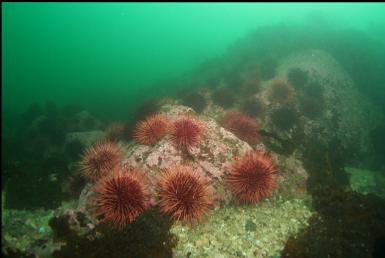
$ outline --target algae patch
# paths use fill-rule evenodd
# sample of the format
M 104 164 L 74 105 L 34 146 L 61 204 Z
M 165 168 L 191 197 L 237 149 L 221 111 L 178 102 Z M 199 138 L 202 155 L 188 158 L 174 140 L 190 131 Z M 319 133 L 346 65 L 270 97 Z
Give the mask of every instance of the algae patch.
M 308 219 L 313 215 L 308 200 L 304 199 L 299 199 L 285 200 L 278 198 L 271 200 L 266 200 L 256 206 L 232 206 L 216 210 L 211 217 L 207 218 L 206 222 L 190 228 L 180 224 L 175 224 L 171 231 L 177 235 L 179 239 L 178 244 L 175 249 L 176 257 L 268 257 L 280 254 L 290 236 L 295 235 L 308 225 Z
M 385 177 L 382 172 L 350 167 L 345 167 L 345 171 L 350 175 L 350 185 L 353 190 L 360 193 L 365 195 L 371 193 L 372 193 L 382 198 L 385 198 Z

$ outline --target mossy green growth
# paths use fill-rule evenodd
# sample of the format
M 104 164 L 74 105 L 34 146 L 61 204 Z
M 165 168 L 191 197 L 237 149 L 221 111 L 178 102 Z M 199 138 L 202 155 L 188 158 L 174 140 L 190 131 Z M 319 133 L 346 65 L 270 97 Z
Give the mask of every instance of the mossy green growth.
M 350 175 L 350 186 L 352 190 L 360 193 L 365 195 L 371 193 L 372 193 L 382 198 L 385 198 L 385 178 L 384 173 L 378 171 L 374 171 L 358 168 L 349 167 L 345 167 L 345 171 Z
M 29 254 L 38 254 L 42 255 L 51 253 L 56 248 L 52 241 L 52 231 L 48 224 L 49 219 L 54 215 L 52 210 L 45 211 L 45 210 L 28 211 L 16 210 L 3 210 L 2 225 L 4 241 L 3 245 L 5 249 L 13 252 L 20 253 L 27 256 Z
M 245 227 L 246 231 L 256 231 L 256 227 L 257 228 L 255 223 L 251 220 L 250 219 L 246 221 Z
M 4 221 L 6 221 L 7 217 L 6 218 L 7 214 L 5 211 L 5 206 L 6 194 L 6 190 L 4 190 L 6 189 L 2 190 L 2 202 L 1 207 L 2 205 L 1 210 L 3 211 L 2 214 L 2 225 L 4 225 Z

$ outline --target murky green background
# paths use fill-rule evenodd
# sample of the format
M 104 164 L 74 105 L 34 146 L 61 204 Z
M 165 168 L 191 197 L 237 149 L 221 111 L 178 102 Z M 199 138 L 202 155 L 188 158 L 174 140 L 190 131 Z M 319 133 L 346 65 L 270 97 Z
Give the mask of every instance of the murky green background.
M 170 94 L 173 86 L 157 82 L 171 79 L 184 73 L 208 59 L 217 57 L 224 53 L 229 46 L 258 27 L 279 22 L 285 24 L 317 22 L 316 17 L 321 16 L 335 27 L 345 27 L 365 30 L 378 40 L 385 40 L 385 5 L 380 3 L 360 4 L 336 4 L 248 3 L 237 4 L 231 3 L 166 3 L 54 3 L 4 3 L 2 7 L 2 57 L 3 113 L 24 111 L 31 103 L 43 103 L 49 99 L 59 105 L 78 103 L 92 112 L 104 113 L 117 118 L 127 117 L 142 101 L 153 96 Z

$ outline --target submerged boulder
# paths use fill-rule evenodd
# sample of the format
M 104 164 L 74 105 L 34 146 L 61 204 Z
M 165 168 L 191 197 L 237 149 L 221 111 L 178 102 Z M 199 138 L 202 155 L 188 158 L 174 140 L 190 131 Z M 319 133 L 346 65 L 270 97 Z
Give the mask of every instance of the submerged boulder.
M 204 136 L 201 141 L 190 149 L 188 153 L 177 148 L 172 142 L 169 135 L 153 146 L 140 145 L 136 144 L 126 146 L 127 153 L 125 163 L 133 167 L 138 167 L 149 174 L 149 178 L 152 179 L 154 185 L 158 175 L 161 173 L 161 170 L 175 166 L 184 164 L 187 162 L 194 167 L 205 176 L 209 178 L 217 192 L 222 194 L 217 196 L 219 200 L 229 204 L 230 199 L 230 195 L 225 188 L 223 182 L 225 175 L 226 167 L 230 165 L 236 156 L 240 156 L 252 150 L 250 146 L 219 125 L 211 118 L 204 116 L 196 116 L 203 125 L 205 129 Z M 189 115 L 195 115 L 192 109 L 184 106 L 166 105 L 160 110 L 173 121 L 181 117 Z M 263 144 L 258 147 L 264 149 Z
M 103 140 L 105 136 L 105 133 L 102 131 L 88 131 L 86 132 L 75 132 L 67 133 L 66 136 L 66 141 L 65 141 L 67 144 L 72 142 L 74 141 L 78 141 L 83 145 L 81 146 L 87 147 L 97 142 L 98 141 Z
M 290 70 L 294 68 L 298 68 L 307 73 L 309 78 L 307 83 L 302 91 L 296 91 L 296 96 L 303 95 L 306 97 L 306 104 L 307 110 L 317 108 L 317 106 L 307 104 L 313 98 L 315 98 L 314 103 L 318 104 L 322 101 L 324 103 L 319 119 L 310 119 L 302 116 L 302 126 L 305 137 L 316 137 L 326 145 L 330 144 L 337 139 L 346 155 L 350 154 L 349 161 L 355 160 L 362 161 L 363 156 L 370 156 L 372 152 L 371 143 L 369 137 L 370 132 L 384 120 L 384 117 L 380 110 L 370 102 L 364 96 L 359 90 L 351 76 L 334 57 L 325 51 L 316 49 L 309 49 L 307 50 L 295 52 L 288 56 L 282 59 L 278 67 L 278 78 L 286 78 Z M 297 104 L 301 104 L 299 100 Z
M 226 183 L 227 170 L 234 162 L 236 157 L 240 157 L 253 150 L 268 151 L 262 142 L 252 147 L 222 127 L 213 119 L 205 115 L 198 115 L 189 107 L 166 104 L 161 107 L 160 112 L 167 116 L 172 121 L 185 116 L 193 116 L 201 122 L 205 129 L 205 135 L 199 143 L 191 148 L 186 152 L 176 147 L 173 143 L 169 134 L 153 146 L 142 145 L 135 142 L 119 142 L 125 154 L 120 166 L 127 166 L 133 168 L 139 168 L 148 175 L 152 194 L 156 194 L 156 186 L 158 178 L 164 169 L 187 163 L 194 167 L 199 173 L 207 178 L 215 191 L 215 211 L 210 212 L 210 216 L 196 226 L 201 225 L 209 228 L 208 221 L 215 221 L 216 226 L 223 218 L 223 214 L 231 214 L 239 209 L 244 211 L 239 215 L 240 223 L 244 223 L 249 214 L 254 213 L 261 209 L 259 205 L 251 205 L 239 208 L 238 203 L 232 195 Z M 83 190 L 75 207 L 58 209 L 50 223 L 53 228 L 55 239 L 61 243 L 67 243 L 59 253 L 74 252 L 82 253 L 93 241 L 104 242 L 114 241 L 109 232 L 114 232 L 124 238 L 133 232 L 137 235 L 142 222 L 150 227 L 162 228 L 168 232 L 160 233 L 156 236 L 167 236 L 165 240 L 168 245 L 175 245 L 173 238 L 180 238 L 184 239 L 177 248 L 178 253 L 188 249 L 185 237 L 186 232 L 195 229 L 182 223 L 170 223 L 169 219 L 158 212 L 157 205 L 144 213 L 128 226 L 127 231 L 117 232 L 113 227 L 103 224 L 93 215 L 91 199 L 93 195 L 92 186 L 90 182 Z M 283 207 L 294 205 L 309 199 L 306 189 L 307 173 L 296 153 L 288 157 L 271 152 L 272 159 L 278 168 L 278 174 L 275 178 L 278 185 L 271 198 L 261 201 L 266 207 L 258 216 L 275 213 Z M 302 204 L 301 212 L 288 214 L 292 219 L 288 227 L 295 226 L 297 231 L 304 226 L 306 221 L 299 227 L 298 220 L 310 217 L 308 206 Z M 284 246 L 275 242 L 274 253 Z M 275 227 L 280 227 L 280 222 L 276 221 L 275 226 L 269 230 L 274 233 Z M 282 242 L 282 238 L 286 239 L 289 235 L 285 234 L 277 241 Z M 252 233 L 256 234 L 268 229 L 265 228 Z M 227 231 L 231 232 L 233 226 L 228 225 Z M 75 245 L 75 241 L 81 241 L 81 246 Z M 143 232 L 135 237 L 144 237 Z M 201 231 L 190 231 L 194 235 Z M 106 243 L 108 249 L 114 246 Z M 286 204 L 282 206 L 284 200 L 289 200 Z M 262 224 L 267 228 L 272 225 Z M 256 221 L 260 227 L 263 225 Z M 202 253 L 198 249 L 197 254 Z

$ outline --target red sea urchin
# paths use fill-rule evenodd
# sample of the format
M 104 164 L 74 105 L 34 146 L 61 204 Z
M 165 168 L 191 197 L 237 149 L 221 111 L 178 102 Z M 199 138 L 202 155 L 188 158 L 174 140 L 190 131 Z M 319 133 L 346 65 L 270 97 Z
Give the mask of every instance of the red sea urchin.
M 250 144 L 254 144 L 258 142 L 260 138 L 259 131 L 259 127 L 254 119 L 246 115 L 239 112 L 233 111 L 229 111 L 231 112 L 227 112 L 223 119 L 222 124 L 224 127 L 233 133 L 242 140 L 247 142 Z
M 119 163 L 122 159 L 123 155 L 122 151 L 119 145 L 115 143 L 109 142 L 100 142 L 91 146 L 86 150 L 82 156 L 80 163 L 80 169 L 85 177 L 89 180 L 96 181 L 105 176 L 109 174 Z
M 257 203 L 262 199 L 269 196 L 276 185 L 275 181 L 272 179 L 277 170 L 270 157 L 265 153 L 257 151 L 246 154 L 243 158 L 237 160 L 230 170 L 227 179 L 228 184 L 231 190 L 241 203 Z
M 94 190 L 97 195 L 93 201 L 93 203 L 96 207 L 96 215 L 104 217 L 103 218 L 102 222 L 111 222 L 119 229 L 123 229 L 128 224 L 135 220 L 137 216 L 144 212 L 149 206 L 149 193 L 146 184 L 146 178 L 139 170 L 123 171 L 119 168 L 117 168 L 110 177 L 107 177 L 102 180 L 96 185 Z
M 153 145 L 157 142 L 167 134 L 169 130 L 169 121 L 167 117 L 161 114 L 154 114 L 139 123 L 136 128 L 134 133 L 134 137 L 139 144 L 149 145 Z
M 187 150 L 196 145 L 197 145 L 203 136 L 204 132 L 204 127 L 200 122 L 193 118 L 188 116 L 178 119 L 180 120 L 175 121 L 172 127 L 171 134 L 172 140 L 174 144 L 178 149 Z
M 196 221 L 200 221 L 209 209 L 213 202 L 212 199 L 212 189 L 206 179 L 201 176 L 190 166 L 176 166 L 163 172 L 158 183 L 160 200 L 159 202 L 159 206 L 162 213 L 169 214 L 173 220 L 180 220 L 189 223 Z

